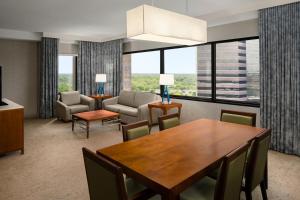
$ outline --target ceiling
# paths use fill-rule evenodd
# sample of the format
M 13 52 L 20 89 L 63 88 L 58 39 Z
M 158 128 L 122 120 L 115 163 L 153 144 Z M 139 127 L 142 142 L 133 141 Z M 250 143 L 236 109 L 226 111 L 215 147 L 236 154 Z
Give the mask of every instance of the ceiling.
M 294 2 L 293 0 L 187 0 L 118 0 L 0 0 L 0 29 L 8 29 L 35 32 L 51 33 L 65 35 L 69 35 L 83 37 L 92 37 L 101 39 L 121 37 L 125 35 L 126 29 L 126 11 L 142 4 L 153 4 L 154 6 L 178 12 L 207 20 L 210 26 L 256 18 L 258 9 Z

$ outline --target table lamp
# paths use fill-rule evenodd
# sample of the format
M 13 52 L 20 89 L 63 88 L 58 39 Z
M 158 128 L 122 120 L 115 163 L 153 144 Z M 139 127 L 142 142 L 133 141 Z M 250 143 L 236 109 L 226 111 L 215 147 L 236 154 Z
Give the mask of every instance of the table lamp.
M 162 97 L 162 103 L 164 103 L 164 98 L 168 98 L 167 99 L 168 104 L 170 104 L 170 98 L 168 90 L 168 86 L 173 85 L 174 85 L 174 75 L 172 74 L 160 74 L 160 78 L 159 83 L 164 86 L 164 89 Z
M 100 94 L 102 97 L 104 94 L 104 84 L 106 81 L 106 74 L 96 74 L 96 78 L 95 82 L 99 84 L 98 85 L 97 94 Z

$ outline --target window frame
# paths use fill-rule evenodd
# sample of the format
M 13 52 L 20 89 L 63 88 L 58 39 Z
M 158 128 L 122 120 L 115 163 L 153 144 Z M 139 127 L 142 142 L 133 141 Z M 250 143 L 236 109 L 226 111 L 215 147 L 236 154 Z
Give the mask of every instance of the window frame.
M 206 45 L 211 45 L 211 83 L 212 83 L 211 90 L 212 94 L 211 98 L 205 98 L 193 96 L 171 95 L 170 96 L 171 98 L 178 99 L 197 101 L 223 104 L 234 105 L 242 106 L 255 107 L 260 107 L 260 102 L 242 101 L 234 101 L 222 99 L 216 99 L 216 48 L 217 44 L 234 42 L 244 40 L 252 40 L 259 39 L 259 36 L 253 36 L 251 37 L 247 37 L 224 40 L 223 40 L 208 42 L 207 43 L 188 46 L 184 45 L 168 47 L 143 50 L 136 51 L 124 52 L 123 55 L 136 53 L 140 53 L 154 51 L 159 51 L 160 53 L 160 74 L 164 74 L 165 72 L 165 58 L 164 56 L 165 50 L 176 49 L 190 47 L 194 47 Z M 160 95 L 162 95 L 163 91 L 163 86 L 161 86 L 160 89 Z

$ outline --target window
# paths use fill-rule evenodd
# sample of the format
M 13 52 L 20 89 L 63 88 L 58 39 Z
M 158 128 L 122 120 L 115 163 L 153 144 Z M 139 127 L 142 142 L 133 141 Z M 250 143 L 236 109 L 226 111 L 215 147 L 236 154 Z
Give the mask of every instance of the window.
M 227 42 L 221 43 L 216 44 L 216 99 L 236 101 L 259 102 L 259 39 L 253 40 L 243 40 L 231 42 Z
M 74 72 L 75 60 L 75 56 L 69 56 L 61 55 L 59 56 L 58 75 L 58 91 L 61 92 L 69 91 L 74 90 Z
M 259 106 L 260 98 L 260 88 L 259 81 L 260 77 L 259 70 L 259 41 L 258 37 L 245 38 L 223 41 L 211 42 L 203 45 L 171 47 L 141 52 L 125 53 L 123 57 L 123 79 L 124 81 L 123 88 L 130 90 L 160 93 L 159 78 L 159 74 L 174 74 L 174 85 L 169 87 L 169 93 L 175 98 L 179 98 L 220 103 L 253 106 Z
M 160 51 L 152 51 L 148 52 L 128 54 L 123 56 L 123 89 L 128 90 L 147 92 L 160 93 L 159 79 L 160 69 Z
M 200 46 L 183 48 L 180 48 L 165 50 L 165 73 L 170 74 L 174 74 L 174 86 L 170 86 L 170 94 L 174 95 L 189 96 L 196 96 L 204 98 L 211 98 L 211 45 L 204 45 Z

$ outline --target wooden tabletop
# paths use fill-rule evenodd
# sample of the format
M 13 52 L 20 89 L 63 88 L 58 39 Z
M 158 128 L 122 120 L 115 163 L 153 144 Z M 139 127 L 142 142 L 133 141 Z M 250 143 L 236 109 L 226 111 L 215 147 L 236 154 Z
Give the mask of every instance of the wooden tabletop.
M 158 102 L 153 102 L 155 103 L 150 103 L 149 102 L 148 107 L 165 108 L 169 108 L 178 107 L 182 107 L 182 104 L 180 103 L 174 102 L 170 102 L 170 104 L 166 103 Z
M 94 110 L 96 111 L 92 111 L 77 113 L 72 115 L 74 116 L 81 119 L 88 121 L 100 120 L 109 118 L 118 117 L 119 115 L 119 113 L 117 113 L 105 110 Z
M 163 194 L 163 199 L 176 199 L 176 195 L 205 175 L 221 161 L 223 157 L 235 149 L 253 139 L 258 135 L 269 130 L 260 128 L 223 122 L 214 120 L 204 119 L 200 119 L 169 129 L 134 140 L 102 149 L 97 150 L 97 153 L 104 156 L 122 167 L 127 174 L 140 181 L 149 187 Z
M 104 99 L 112 98 L 112 96 L 110 95 L 91 95 L 90 97 L 94 99 L 101 99 L 99 100 Z

